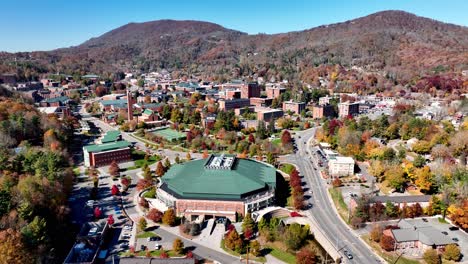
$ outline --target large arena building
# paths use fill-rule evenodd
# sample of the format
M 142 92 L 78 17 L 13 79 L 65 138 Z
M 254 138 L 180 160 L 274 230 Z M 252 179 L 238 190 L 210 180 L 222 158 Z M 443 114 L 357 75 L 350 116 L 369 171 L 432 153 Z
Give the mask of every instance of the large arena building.
M 273 204 L 275 199 L 276 179 L 276 170 L 273 166 L 248 159 L 240 159 L 230 155 L 212 155 L 206 159 L 197 160 L 175 165 L 162 177 L 157 193 L 157 199 L 170 208 L 174 208 L 179 216 L 184 216 L 188 219 L 195 220 L 224 217 L 236 222 L 236 214 L 241 215 L 258 210 Z

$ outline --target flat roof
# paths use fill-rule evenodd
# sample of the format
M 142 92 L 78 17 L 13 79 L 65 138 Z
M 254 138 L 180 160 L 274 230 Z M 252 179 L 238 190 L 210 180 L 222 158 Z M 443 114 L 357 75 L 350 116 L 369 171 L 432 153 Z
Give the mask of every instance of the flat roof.
M 89 145 L 82 148 L 88 152 L 100 152 L 113 150 L 117 149 L 121 149 L 129 147 L 132 144 L 128 142 L 124 140 L 123 141 L 111 142 L 112 143 L 97 144 Z

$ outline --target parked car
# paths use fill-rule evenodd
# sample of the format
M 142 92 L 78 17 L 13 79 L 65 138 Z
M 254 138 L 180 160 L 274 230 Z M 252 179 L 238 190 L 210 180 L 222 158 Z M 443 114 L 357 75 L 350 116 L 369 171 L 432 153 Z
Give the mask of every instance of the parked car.
M 123 229 L 126 230 L 132 230 L 132 226 L 130 225 L 125 225 Z
M 459 227 L 453 226 L 452 226 L 448 228 L 450 229 L 448 230 L 454 231 L 459 230 Z
M 157 241 L 161 240 L 160 237 L 156 236 L 152 236 L 154 237 L 149 237 L 147 238 L 147 242 L 153 241 Z
M 422 218 L 422 221 L 427 222 L 429 221 L 425 218 Z
M 448 235 L 448 232 L 444 231 L 440 233 L 443 233 L 441 234 Z
M 455 237 L 456 238 L 452 238 L 453 241 L 458 242 L 459 240 L 459 239 Z
M 161 244 L 160 246 L 157 242 L 155 245 L 155 250 L 159 250 L 161 248 Z

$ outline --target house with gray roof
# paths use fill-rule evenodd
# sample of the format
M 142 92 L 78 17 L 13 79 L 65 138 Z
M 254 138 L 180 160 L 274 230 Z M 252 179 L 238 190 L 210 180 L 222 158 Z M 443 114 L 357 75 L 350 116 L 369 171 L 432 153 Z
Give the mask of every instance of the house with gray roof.
M 418 248 L 422 253 L 428 249 L 436 249 L 442 252 L 446 245 L 454 243 L 449 236 L 444 234 L 439 230 L 427 223 L 423 223 L 413 224 L 403 219 L 398 222 L 399 229 L 394 229 L 386 230 L 385 235 L 390 235 L 395 241 L 395 249 Z

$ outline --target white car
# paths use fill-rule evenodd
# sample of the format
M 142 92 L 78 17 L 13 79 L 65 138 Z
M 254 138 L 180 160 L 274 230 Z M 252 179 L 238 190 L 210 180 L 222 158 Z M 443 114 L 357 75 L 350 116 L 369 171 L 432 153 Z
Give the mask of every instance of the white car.
M 160 246 L 157 242 L 155 245 L 155 250 L 159 250 L 161 248 L 161 244 Z
M 128 225 L 125 225 L 123 229 L 126 230 L 132 230 L 132 226 Z

